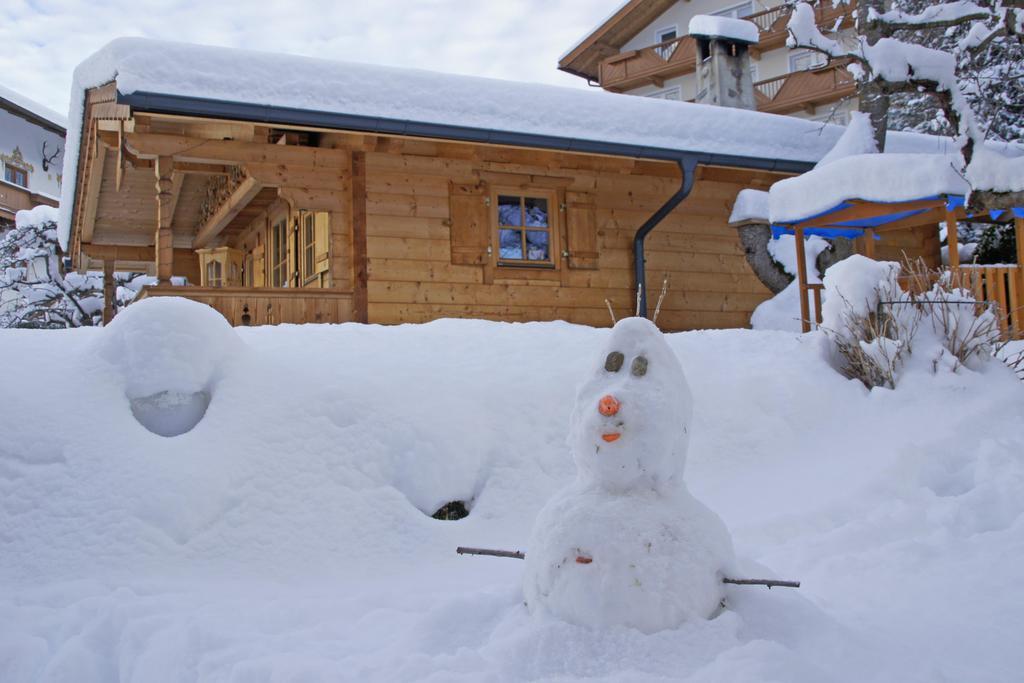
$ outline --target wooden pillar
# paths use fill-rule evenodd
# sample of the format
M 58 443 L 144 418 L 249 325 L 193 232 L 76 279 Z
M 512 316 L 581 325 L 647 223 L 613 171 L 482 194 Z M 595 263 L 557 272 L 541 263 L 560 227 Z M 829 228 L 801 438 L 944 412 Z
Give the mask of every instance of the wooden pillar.
M 795 230 L 795 239 L 800 306 L 801 324 L 802 330 L 804 333 L 811 331 L 808 296 L 808 280 L 806 262 L 804 238 L 804 232 L 803 228 L 797 227 Z
M 115 261 L 112 259 L 106 259 L 103 263 L 103 284 L 104 304 L 102 317 L 103 325 L 109 324 L 114 316 L 114 306 L 115 288 L 114 273 Z
M 169 284 L 173 273 L 173 236 L 172 227 L 174 198 L 173 187 L 173 158 L 160 156 L 155 165 L 156 179 L 156 211 L 157 223 L 154 252 L 156 267 L 156 273 L 159 284 Z
M 368 268 L 367 245 L 366 170 L 365 152 L 352 152 L 351 185 L 351 211 L 353 286 L 353 305 L 355 322 L 368 323 Z
M 873 228 L 866 228 L 864 232 L 865 246 L 865 256 L 872 259 L 875 259 L 875 232 Z
M 958 237 L 957 226 L 957 221 L 953 212 L 947 210 L 945 219 L 947 231 L 948 258 L 950 270 L 955 272 L 960 267 Z
M 1015 227 L 1017 267 L 1010 275 L 1017 281 L 1011 304 L 1013 306 L 1014 336 L 1018 339 L 1024 339 L 1024 324 L 1021 320 L 1024 315 L 1024 302 L 1019 300 L 1024 297 L 1024 218 L 1015 218 Z

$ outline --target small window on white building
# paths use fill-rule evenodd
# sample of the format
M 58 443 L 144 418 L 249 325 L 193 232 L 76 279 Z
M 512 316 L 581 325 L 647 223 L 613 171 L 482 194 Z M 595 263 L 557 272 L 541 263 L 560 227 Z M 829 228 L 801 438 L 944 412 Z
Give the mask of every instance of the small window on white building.
M 809 70 L 823 66 L 826 62 L 826 57 L 822 54 L 818 52 L 807 50 L 793 51 L 789 56 L 789 69 L 790 73 Z
M 5 162 L 4 169 L 4 180 L 10 183 L 23 187 L 28 187 L 28 173 L 23 169 Z
M 750 15 L 754 12 L 753 2 L 748 2 L 736 5 L 711 13 L 712 15 L 717 16 L 736 18 L 743 18 Z
M 669 88 L 648 94 L 647 97 L 657 99 L 680 101 L 682 100 L 680 86 Z
M 667 42 L 676 40 L 679 37 L 677 25 L 660 29 L 655 32 L 655 44 L 659 46 L 655 49 L 659 56 L 666 60 L 671 57 L 679 43 L 673 43 L 669 45 L 660 45 Z

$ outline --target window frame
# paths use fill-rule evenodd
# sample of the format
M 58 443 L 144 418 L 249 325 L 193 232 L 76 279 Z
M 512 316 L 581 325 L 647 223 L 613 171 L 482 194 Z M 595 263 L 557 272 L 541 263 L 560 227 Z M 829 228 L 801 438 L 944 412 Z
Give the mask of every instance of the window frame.
M 491 250 L 494 264 L 501 268 L 537 270 L 558 270 L 562 255 L 560 248 L 561 214 L 561 205 L 558 192 L 547 188 L 504 186 L 493 186 L 490 193 L 491 215 Z M 499 200 L 501 196 L 519 196 L 521 211 L 526 199 L 544 199 L 548 204 L 548 225 L 544 228 L 521 226 L 502 226 L 499 217 Z M 548 260 L 527 260 L 525 251 L 523 259 L 509 259 L 501 257 L 500 230 L 504 228 L 518 228 L 523 233 L 522 238 L 525 243 L 527 231 L 546 231 L 548 235 Z
M 677 85 L 659 90 L 645 95 L 644 96 L 648 98 L 670 101 L 683 101 L 682 94 L 682 87 Z
M 827 58 L 819 52 L 806 49 L 791 50 L 788 56 L 788 73 L 798 73 L 808 71 L 813 71 L 828 64 Z M 794 68 L 794 61 L 805 57 L 809 57 L 813 60 L 823 60 L 819 63 L 813 64 L 807 68 L 801 69 Z
M 747 2 L 743 2 L 709 13 L 711 16 L 728 17 L 726 18 L 742 19 L 753 14 L 755 10 L 754 3 L 752 0 L 747 0 Z M 735 11 L 741 8 L 748 8 L 749 10 L 746 15 L 741 16 Z
M 677 40 L 682 37 L 680 33 L 678 25 L 673 24 L 655 30 L 654 35 L 654 45 L 659 45 L 670 40 Z M 657 47 L 656 51 L 662 59 L 668 60 L 673 54 L 678 47 L 678 43 L 671 46 Z M 673 38 L 665 39 L 664 34 L 671 32 L 675 34 Z
M 8 162 L 4 162 L 4 181 L 12 185 L 26 189 L 28 189 L 29 171 L 24 168 Z M 13 176 L 18 173 L 24 180 L 23 184 L 8 176 Z
M 289 216 L 285 214 L 270 222 L 268 243 L 270 247 L 270 257 L 267 264 L 269 275 L 270 286 L 274 288 L 288 288 L 291 280 L 289 271 L 288 242 L 291 234 Z
M 300 214 L 299 241 L 299 250 L 300 256 L 299 263 L 300 275 L 303 285 L 309 284 L 319 279 L 319 274 L 316 269 L 316 212 L 302 210 Z

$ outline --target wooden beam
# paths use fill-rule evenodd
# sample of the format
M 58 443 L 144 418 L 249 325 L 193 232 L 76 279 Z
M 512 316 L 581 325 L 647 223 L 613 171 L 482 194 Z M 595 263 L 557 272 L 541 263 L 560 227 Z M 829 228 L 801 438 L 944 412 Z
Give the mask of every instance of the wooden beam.
M 94 232 L 99 196 L 107 150 L 104 145 L 96 144 L 85 180 L 85 191 L 81 227 L 81 238 L 84 243 L 92 240 Z
M 106 245 L 87 244 L 83 243 L 81 247 L 81 253 L 91 259 L 114 262 L 118 261 L 151 262 L 155 261 L 154 248 L 150 246 Z
M 199 229 L 193 243 L 194 248 L 203 248 L 227 226 L 249 203 L 264 187 L 255 177 L 246 177 L 232 194 Z
M 367 209 L 366 205 L 367 189 L 365 152 L 353 152 L 351 156 L 352 160 L 351 183 L 351 200 L 349 204 L 351 208 L 353 287 L 353 305 L 355 322 L 368 323 L 368 272 L 367 239 Z
M 875 233 L 874 229 L 869 228 L 864 230 L 865 250 L 865 256 L 872 259 L 875 259 Z
M 169 284 L 173 273 L 173 240 L 172 223 L 173 215 L 171 210 L 173 181 L 173 158 L 166 156 L 160 156 L 157 161 L 155 168 L 156 172 L 156 214 L 157 222 L 155 238 L 155 254 L 157 277 L 159 283 Z
M 838 223 L 879 217 L 909 211 L 930 209 L 945 206 L 945 200 L 941 199 L 934 200 L 917 200 L 908 202 L 880 204 L 858 200 L 850 200 L 851 206 L 828 215 L 802 221 L 791 226 L 805 228 L 829 226 L 833 226 Z
M 173 219 L 180 196 L 185 177 L 185 174 L 179 171 L 175 165 L 175 169 L 171 175 L 171 197 L 168 203 L 168 211 L 170 218 L 173 229 Z
M 115 293 L 114 270 L 115 264 L 113 260 L 105 260 L 103 267 L 103 283 L 104 303 L 102 317 L 103 325 L 109 324 L 114 315 L 114 299 Z
M 173 135 L 146 133 L 125 133 L 126 143 L 130 150 L 142 157 L 171 156 L 178 162 L 221 164 L 257 163 L 339 168 L 347 164 L 346 151 L 324 148 L 257 143 L 234 140 L 216 140 Z
M 808 294 L 808 282 L 804 238 L 804 229 L 801 227 L 795 227 L 795 238 L 800 304 L 801 326 L 803 333 L 811 332 L 809 309 Z
M 953 213 L 947 211 L 945 220 L 947 229 L 947 238 L 949 265 L 952 270 L 957 270 L 960 266 L 958 243 L 957 221 Z

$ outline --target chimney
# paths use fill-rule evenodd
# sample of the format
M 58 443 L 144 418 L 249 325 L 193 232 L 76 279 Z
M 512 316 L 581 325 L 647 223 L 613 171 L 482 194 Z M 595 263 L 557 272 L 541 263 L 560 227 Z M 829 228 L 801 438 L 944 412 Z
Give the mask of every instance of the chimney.
M 745 20 L 709 15 L 695 15 L 689 23 L 689 33 L 697 41 L 697 103 L 755 110 L 756 104 L 750 68 L 749 46 L 759 41 L 759 30 L 756 24 Z

